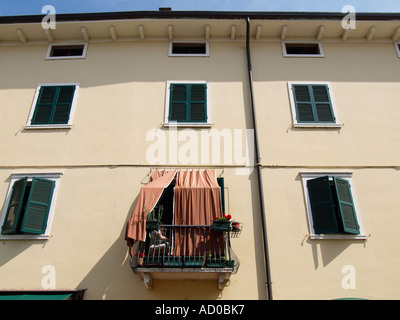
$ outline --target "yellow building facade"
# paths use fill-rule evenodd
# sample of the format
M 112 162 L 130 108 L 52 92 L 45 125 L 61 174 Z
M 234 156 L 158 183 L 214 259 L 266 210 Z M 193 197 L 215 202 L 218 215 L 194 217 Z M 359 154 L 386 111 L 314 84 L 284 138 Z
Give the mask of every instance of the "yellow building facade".
M 84 299 L 188 299 L 192 300 L 335 299 L 352 297 L 368 299 L 398 299 L 400 282 L 397 266 L 400 258 L 396 237 L 398 192 L 400 188 L 399 76 L 396 68 L 399 64 L 400 16 L 393 14 L 357 14 L 355 30 L 342 27 L 343 14 L 198 12 L 194 13 L 171 11 L 57 15 L 55 30 L 42 24 L 43 16 L 0 17 L 0 122 L 2 154 L 0 162 L 1 233 L 0 238 L 0 289 L 5 294 L 16 292 L 84 292 Z M 230 245 L 240 262 L 237 272 L 230 272 L 222 279 L 217 269 L 209 279 L 198 269 L 185 278 L 162 267 L 160 280 L 150 269 L 141 274 L 133 272 L 125 236 L 126 226 L 142 188 L 155 170 L 210 170 L 224 180 L 224 210 L 243 226 L 239 236 L 230 238 Z M 192 92 L 184 102 L 177 98 L 179 87 Z M 194 88 L 202 89 L 201 99 L 194 98 Z M 38 227 L 36 217 L 44 213 L 43 220 Z M 178 107 L 186 103 L 186 115 Z

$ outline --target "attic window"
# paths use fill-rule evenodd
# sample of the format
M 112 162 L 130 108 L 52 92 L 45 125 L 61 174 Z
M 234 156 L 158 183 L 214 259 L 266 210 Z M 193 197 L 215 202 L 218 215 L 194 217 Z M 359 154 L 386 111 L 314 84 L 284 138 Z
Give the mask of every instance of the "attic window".
M 85 44 L 77 44 L 57 45 L 51 44 L 48 49 L 47 56 L 46 54 L 46 59 L 68 59 L 85 58 L 87 45 Z
M 172 42 L 171 40 L 169 47 L 169 56 L 209 56 L 209 45 L 207 41 L 201 42 Z
M 322 57 L 324 56 L 321 43 L 320 42 L 310 43 L 299 43 L 283 42 L 282 45 L 284 57 Z

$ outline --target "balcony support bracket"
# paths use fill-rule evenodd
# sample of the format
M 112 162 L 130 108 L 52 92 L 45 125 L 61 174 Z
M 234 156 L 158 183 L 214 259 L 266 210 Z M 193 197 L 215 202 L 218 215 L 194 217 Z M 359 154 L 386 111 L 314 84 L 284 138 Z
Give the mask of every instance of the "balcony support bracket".
M 145 287 L 148 289 L 152 289 L 152 277 L 150 273 L 144 273 L 143 275 L 143 279 Z

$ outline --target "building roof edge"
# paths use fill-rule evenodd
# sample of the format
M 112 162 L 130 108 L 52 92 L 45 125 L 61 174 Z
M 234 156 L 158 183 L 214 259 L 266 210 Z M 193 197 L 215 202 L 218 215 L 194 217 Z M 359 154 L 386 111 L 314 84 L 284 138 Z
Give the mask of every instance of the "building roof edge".
M 121 12 L 105 12 L 83 13 L 66 13 L 56 15 L 56 20 L 62 22 L 87 21 L 117 20 L 154 19 L 244 19 L 248 17 L 254 20 L 340 20 L 347 15 L 346 13 L 332 12 L 283 12 L 279 11 L 267 12 L 217 11 L 123 11 Z M 391 13 L 379 12 L 375 13 L 371 12 L 364 12 L 360 13 L 356 13 L 356 19 L 362 21 L 381 21 L 400 20 L 400 13 L 395 12 Z M 41 23 L 43 19 L 46 15 L 0 16 L 0 24 L 29 23 Z

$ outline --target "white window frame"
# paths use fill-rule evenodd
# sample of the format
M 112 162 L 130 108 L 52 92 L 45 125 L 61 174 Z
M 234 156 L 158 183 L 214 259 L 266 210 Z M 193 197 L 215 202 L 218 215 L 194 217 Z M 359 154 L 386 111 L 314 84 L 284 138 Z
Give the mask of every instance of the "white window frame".
M 400 47 L 400 42 L 394 42 L 395 49 L 397 54 L 398 58 L 400 58 L 400 50 L 399 45 Z
M 5 201 L 3 208 L 1 217 L 0 222 L 0 228 L 4 224 L 7 213 L 8 206 L 10 201 L 14 183 L 19 180 L 23 178 L 28 177 L 28 181 L 32 181 L 33 177 L 46 179 L 54 181 L 55 183 L 50 206 L 48 216 L 46 229 L 44 233 L 40 235 L 27 234 L 23 234 L 3 235 L 0 232 L 0 240 L 38 240 L 49 239 L 50 235 L 51 226 L 54 214 L 54 210 L 59 187 L 60 180 L 63 173 L 61 172 L 54 172 L 52 173 L 15 173 L 11 174 L 10 182 Z
M 210 81 L 174 81 L 170 80 L 172 81 L 167 81 L 166 86 L 166 95 L 165 108 L 164 121 L 163 125 L 166 127 L 172 126 L 179 127 L 212 127 L 211 118 L 211 110 L 210 87 Z M 207 112 L 206 110 L 207 118 L 207 122 L 183 122 L 169 121 L 170 94 L 170 84 L 206 84 L 207 90 L 206 89 L 207 101 L 207 106 L 206 104 Z
M 324 53 L 322 43 L 319 41 L 315 41 L 295 40 L 291 40 L 289 41 L 281 41 L 282 46 L 283 56 L 286 57 L 291 58 L 289 57 L 296 58 L 316 58 L 314 57 L 320 58 L 324 57 Z M 319 54 L 288 54 L 286 48 L 286 44 L 317 44 L 319 48 Z
M 73 118 L 75 111 L 77 100 L 78 93 L 80 84 L 78 83 L 42 83 L 37 86 L 27 122 L 24 129 L 68 129 L 72 128 Z M 67 124 L 38 124 L 40 125 L 31 124 L 34 114 L 36 107 L 37 101 L 39 96 L 40 90 L 42 86 L 75 86 L 75 89 L 73 98 L 70 111 L 69 119 Z
M 339 120 L 339 118 L 333 93 L 332 87 L 330 82 L 300 81 L 290 81 L 287 83 L 288 87 L 290 104 L 291 108 L 291 111 L 293 127 L 306 128 L 310 128 L 314 127 L 319 128 L 340 128 L 342 125 Z M 327 85 L 329 89 L 329 95 L 331 103 L 333 114 L 334 112 L 335 122 L 329 123 L 318 123 L 314 122 L 304 123 L 303 122 L 299 123 L 297 119 L 296 107 L 292 85 Z
M 168 56 L 173 57 L 208 57 L 209 55 L 209 41 L 207 40 L 191 40 L 193 41 L 187 40 L 180 40 L 178 41 L 174 40 L 170 40 L 169 43 Z M 174 42 L 175 43 L 194 43 L 205 44 L 206 52 L 205 54 L 174 54 L 172 51 Z
M 71 43 L 53 43 L 49 44 L 45 59 L 48 60 L 55 60 L 74 59 L 82 59 L 86 58 L 87 47 L 88 43 L 86 42 L 75 42 Z M 79 46 L 83 45 L 83 50 L 82 55 L 78 56 L 64 56 L 54 57 L 50 56 L 51 52 L 53 47 L 62 46 Z
M 304 193 L 308 222 L 310 233 L 310 238 L 319 240 L 324 239 L 347 239 L 352 240 L 363 239 L 363 240 L 367 239 L 367 235 L 365 234 L 361 220 L 360 211 L 357 203 L 355 190 L 352 177 L 352 172 L 300 172 Z M 351 190 L 354 207 L 360 231 L 360 234 L 356 235 L 348 234 L 315 234 L 313 225 L 313 221 L 311 207 L 307 185 L 307 180 L 318 178 L 324 176 L 329 176 L 330 180 L 334 177 L 338 177 L 347 180 L 351 186 Z

